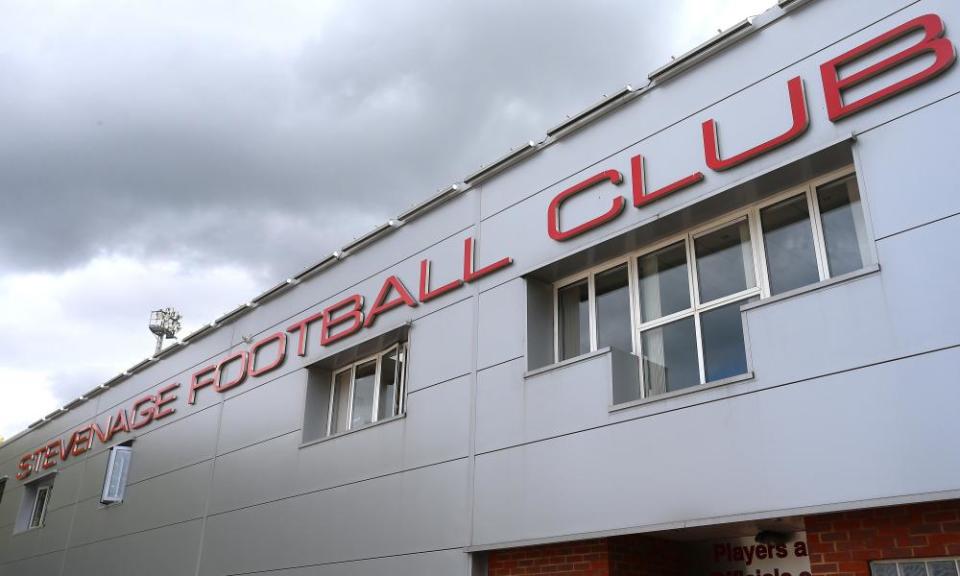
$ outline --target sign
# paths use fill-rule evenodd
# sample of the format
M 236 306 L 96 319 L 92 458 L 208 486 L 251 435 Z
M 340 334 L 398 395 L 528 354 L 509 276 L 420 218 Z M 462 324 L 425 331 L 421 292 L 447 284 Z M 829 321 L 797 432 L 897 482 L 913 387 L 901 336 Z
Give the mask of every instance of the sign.
M 689 562 L 688 576 L 812 576 L 811 568 L 805 536 L 805 532 L 796 532 L 790 539 L 781 542 L 759 543 L 753 537 L 737 538 L 693 543 L 688 550 L 687 555 Z
M 820 65 L 822 87 L 829 120 L 835 123 L 931 80 L 948 69 L 957 58 L 953 45 L 945 36 L 943 20 L 937 14 L 927 14 L 913 19 Z M 787 130 L 746 150 L 723 158 L 719 149 L 717 120 L 710 118 L 701 123 L 701 137 L 706 167 L 715 172 L 725 171 L 757 158 L 797 139 L 806 132 L 810 124 L 803 79 L 797 75 L 786 82 L 792 124 Z M 561 208 L 567 200 L 600 185 L 608 183 L 617 186 L 627 181 L 620 171 L 608 167 L 556 194 L 547 208 L 547 232 L 551 239 L 562 242 L 576 237 L 616 219 L 624 210 L 627 200 L 622 196 L 615 196 L 606 211 L 575 224 L 561 223 Z M 633 207 L 641 208 L 668 195 L 703 182 L 707 178 L 702 171 L 696 170 L 657 190 L 646 191 L 644 172 L 644 155 L 635 155 L 630 162 L 630 177 Z M 844 93 L 906 63 L 930 55 L 934 57 L 932 62 L 922 70 L 850 102 L 844 102 Z M 862 69 L 841 78 L 839 70 L 858 61 L 867 60 L 879 50 L 917 32 L 923 32 L 923 37 L 918 42 Z

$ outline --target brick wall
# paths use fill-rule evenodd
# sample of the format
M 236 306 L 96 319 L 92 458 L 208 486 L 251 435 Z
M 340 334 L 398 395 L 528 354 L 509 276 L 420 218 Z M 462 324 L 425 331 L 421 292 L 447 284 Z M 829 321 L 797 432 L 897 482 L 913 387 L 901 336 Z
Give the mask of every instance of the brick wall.
M 960 556 L 960 500 L 945 501 L 861 510 L 812 516 L 805 518 L 812 571 L 815 576 L 870 576 L 869 564 L 870 560 L 954 556 Z
M 609 550 L 608 539 L 597 539 L 494 551 L 488 554 L 488 576 L 551 575 L 576 576 L 609 576 Z
M 548 576 L 683 576 L 681 551 L 678 543 L 641 535 L 623 536 L 494 551 L 488 554 L 487 561 L 488 576 L 523 576 L 527 575 Z

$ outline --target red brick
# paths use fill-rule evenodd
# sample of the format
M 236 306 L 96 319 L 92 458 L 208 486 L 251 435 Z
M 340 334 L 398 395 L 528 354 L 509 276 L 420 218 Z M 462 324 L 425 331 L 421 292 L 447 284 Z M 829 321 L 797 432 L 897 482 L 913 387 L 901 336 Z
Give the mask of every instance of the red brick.
M 849 540 L 849 532 L 829 532 L 827 533 L 821 534 L 821 540 L 824 542 L 833 542 L 844 541 Z
M 942 532 L 942 528 L 940 524 L 918 524 L 910 527 L 910 534 L 926 534 L 937 533 Z
M 929 523 L 941 523 L 941 522 L 957 520 L 957 512 L 954 510 L 947 509 L 945 510 L 939 510 L 927 512 L 923 514 L 923 521 Z

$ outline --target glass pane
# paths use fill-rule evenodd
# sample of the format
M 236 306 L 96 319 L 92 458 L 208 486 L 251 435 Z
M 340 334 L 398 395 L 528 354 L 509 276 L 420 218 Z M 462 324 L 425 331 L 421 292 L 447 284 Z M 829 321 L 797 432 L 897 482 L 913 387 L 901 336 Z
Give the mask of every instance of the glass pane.
M 648 395 L 656 395 L 700 384 L 694 319 L 693 316 L 642 332 L 642 352 L 644 381 Z
M 380 384 L 378 414 L 377 420 L 391 417 L 397 414 L 396 408 L 397 406 L 396 400 L 397 390 L 396 384 L 398 371 L 397 350 L 394 350 L 382 357 L 381 361 Z
M 851 177 L 819 187 L 817 191 L 826 249 L 828 264 L 831 277 L 861 269 L 866 261 L 867 249 L 867 240 L 864 219 L 855 177 Z
M 589 326 L 588 291 L 587 281 L 583 280 L 575 284 L 559 289 L 560 350 L 560 360 L 574 357 L 590 351 Z
M 624 264 L 615 268 L 596 274 L 595 281 L 597 336 L 598 348 L 613 347 L 632 353 L 630 302 L 628 284 L 629 280 L 627 266 Z
M 933 561 L 928 563 L 928 565 L 930 576 L 958 576 L 956 562 L 951 560 L 949 561 Z
M 354 380 L 351 425 L 351 429 L 371 422 L 373 417 L 373 400 L 375 388 L 376 360 L 372 360 L 356 366 Z
M 331 418 L 331 434 L 345 431 L 347 427 L 349 415 L 350 397 L 350 386 L 351 370 L 345 370 L 335 376 L 334 385 L 334 393 Z
M 889 562 L 887 563 L 880 563 L 872 565 L 872 576 L 898 576 L 897 568 L 895 563 Z
M 130 451 L 115 448 L 110 475 L 109 484 L 107 490 L 107 498 L 115 500 L 121 498 L 121 492 L 126 480 L 126 471 L 129 461 Z
M 705 378 L 708 382 L 742 374 L 747 371 L 740 307 L 746 301 L 739 301 L 734 303 L 722 306 L 704 313 L 700 316 L 705 372 Z
M 49 488 L 45 487 L 38 488 L 38 490 L 30 525 L 32 527 L 38 527 L 42 525 L 46 504 L 49 493 Z
M 751 288 L 756 285 L 748 223 L 744 220 L 695 239 L 694 243 L 699 287 L 700 302 L 704 303 Z
M 773 295 L 820 281 L 815 252 L 813 234 L 805 195 L 800 195 L 761 210 L 761 225 L 763 230 L 766 261 L 771 291 Z
M 642 257 L 638 261 L 638 268 L 640 283 L 640 305 L 642 321 L 646 322 L 690 308 L 689 283 L 685 246 L 683 241 Z
M 907 562 L 899 564 L 902 576 L 926 576 L 926 569 L 923 562 Z

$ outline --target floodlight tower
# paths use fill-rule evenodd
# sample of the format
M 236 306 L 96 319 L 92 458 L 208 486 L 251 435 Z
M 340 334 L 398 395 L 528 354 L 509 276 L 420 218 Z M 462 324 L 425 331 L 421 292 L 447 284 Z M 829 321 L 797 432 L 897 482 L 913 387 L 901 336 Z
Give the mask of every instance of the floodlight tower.
M 176 333 L 180 330 L 182 315 L 172 308 L 168 307 L 166 308 L 152 311 L 150 316 L 149 329 L 156 337 L 156 344 L 155 355 L 161 351 L 164 339 L 175 339 Z

